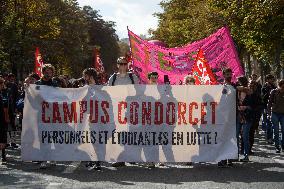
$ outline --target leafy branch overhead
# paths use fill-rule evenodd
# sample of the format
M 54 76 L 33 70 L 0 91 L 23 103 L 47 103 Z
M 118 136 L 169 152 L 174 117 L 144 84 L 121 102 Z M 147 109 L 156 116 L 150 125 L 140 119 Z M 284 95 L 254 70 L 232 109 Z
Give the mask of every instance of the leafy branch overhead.
M 80 76 L 83 69 L 92 65 L 93 47 L 100 47 L 102 61 L 104 62 L 106 70 L 110 72 L 119 53 L 118 37 L 115 33 L 115 22 L 104 21 L 98 11 L 88 6 L 80 8 L 76 0 L 65 0 L 61 1 L 53 0 L 7 0 L 5 1 L 0 1 L 0 25 L 0 67 L 1 71 L 12 71 L 22 77 L 21 74 L 29 72 L 33 70 L 34 56 L 35 46 L 40 47 L 43 56 L 44 62 L 53 64 L 57 69 L 58 74 L 69 74 L 76 77 Z
M 256 59 L 260 62 L 265 62 L 278 67 L 283 62 L 284 46 L 284 1 L 282 0 L 259 1 L 251 0 L 233 0 L 227 1 L 205 0 L 163 0 L 160 4 L 164 11 L 160 13 L 155 14 L 159 21 L 158 28 L 149 32 L 153 34 L 153 38 L 161 40 L 165 42 L 171 47 L 183 45 L 205 37 L 209 35 L 219 28 L 225 25 L 229 26 L 232 35 L 236 43 L 237 48 L 242 59 L 243 55 L 248 54 Z

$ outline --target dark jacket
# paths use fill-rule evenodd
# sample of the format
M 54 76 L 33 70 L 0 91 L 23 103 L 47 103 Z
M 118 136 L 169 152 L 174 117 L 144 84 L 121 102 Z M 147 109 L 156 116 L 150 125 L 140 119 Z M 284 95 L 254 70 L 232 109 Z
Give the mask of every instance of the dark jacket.
M 253 95 L 251 94 L 252 95 L 247 94 L 244 99 L 242 103 L 241 104 L 238 97 L 237 101 L 237 105 L 240 106 L 247 106 L 248 108 L 243 111 L 241 111 L 237 110 L 237 116 L 240 122 L 242 121 L 240 120 L 245 120 L 246 122 L 250 122 L 254 119 L 254 115 L 255 113 L 253 109 L 254 103 L 255 105 L 255 100 Z
M 267 83 L 266 82 L 263 86 L 262 91 L 262 98 L 263 104 L 266 108 L 267 106 L 270 94 L 272 90 L 277 88 L 276 86 L 272 84 L 273 85 L 271 85 Z
M 0 92 L 0 143 L 7 143 L 7 125 L 5 119 L 4 111 L 4 107 L 2 95 Z
M 46 81 L 41 78 L 40 80 L 36 81 L 36 83 L 34 84 L 39 85 L 45 85 L 49 86 L 58 87 L 58 85 L 55 81 L 51 79 L 47 81 Z
M 273 91 L 272 89 L 269 100 L 267 107 L 268 111 L 270 111 L 281 114 L 284 114 L 284 93 L 279 89 L 274 89 Z

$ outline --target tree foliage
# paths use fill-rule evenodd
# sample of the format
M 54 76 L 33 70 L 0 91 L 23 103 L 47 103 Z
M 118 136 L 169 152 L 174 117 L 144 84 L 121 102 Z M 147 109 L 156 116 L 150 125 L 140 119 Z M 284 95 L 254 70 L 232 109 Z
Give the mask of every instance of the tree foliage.
M 27 73 L 33 70 L 34 64 L 34 55 L 35 47 L 39 47 L 45 63 L 52 63 L 57 69 L 58 74 L 67 74 L 78 77 L 81 73 L 83 69 L 92 65 L 93 48 L 98 45 L 101 49 L 101 57 L 107 71 L 110 72 L 113 64 L 119 53 L 118 38 L 114 30 L 115 23 L 104 21 L 99 14 L 97 10 L 87 7 L 80 8 L 76 0 L 8 0 L 4 1 L 0 1 L 0 71 L 11 71 L 23 79 L 23 73 Z
M 171 47 L 178 46 L 200 39 L 209 35 L 219 28 L 225 25 L 229 26 L 232 35 L 236 43 L 241 59 L 247 62 L 249 62 L 252 57 L 258 61 L 258 63 L 268 63 L 279 72 L 281 65 L 281 53 L 283 53 L 284 45 L 284 0 L 230 0 L 226 1 L 216 0 L 163 0 L 160 4 L 164 11 L 164 12 L 156 14 L 159 20 L 159 24 L 157 29 L 151 32 L 154 38 L 164 41 Z

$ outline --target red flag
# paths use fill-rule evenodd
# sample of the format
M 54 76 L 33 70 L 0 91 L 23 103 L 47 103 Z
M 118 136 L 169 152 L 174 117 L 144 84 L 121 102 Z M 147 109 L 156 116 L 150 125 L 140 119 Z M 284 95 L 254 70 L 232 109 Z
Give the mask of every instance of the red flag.
M 217 84 L 216 78 L 215 77 L 207 62 L 207 61 L 204 57 L 204 53 L 202 49 L 199 49 L 199 51 L 192 69 L 192 75 L 194 76 L 196 85 L 212 85 Z
M 42 76 L 42 67 L 44 63 L 43 62 L 42 57 L 39 51 L 39 47 L 36 47 L 35 56 L 35 68 L 34 70 L 36 74 L 38 74 L 41 78 Z
M 130 51 L 129 51 L 125 53 L 125 57 L 128 63 L 128 68 L 129 70 L 133 70 L 133 66 L 132 57 Z
M 98 48 L 94 48 L 93 64 L 94 67 L 98 73 L 103 73 L 104 71 L 104 67 L 102 62 L 100 58 L 100 53 Z

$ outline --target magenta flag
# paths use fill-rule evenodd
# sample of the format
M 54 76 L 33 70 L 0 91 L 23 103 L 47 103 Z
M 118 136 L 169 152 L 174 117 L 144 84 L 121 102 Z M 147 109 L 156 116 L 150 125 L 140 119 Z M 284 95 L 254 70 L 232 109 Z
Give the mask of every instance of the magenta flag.
M 233 72 L 233 81 L 236 81 L 237 76 L 244 75 L 244 72 L 239 60 L 232 38 L 227 27 L 222 27 L 216 32 L 208 37 L 184 46 L 183 47 L 167 48 L 154 44 L 142 39 L 131 31 L 128 29 L 130 43 L 133 62 L 133 70 L 140 78 L 143 83 L 147 83 L 147 74 L 152 71 L 158 72 L 159 76 L 159 83 L 163 83 L 164 75 L 168 75 L 171 83 L 177 85 L 182 83 L 184 76 L 191 73 L 195 58 L 200 48 L 204 51 L 204 55 L 211 69 L 215 75 L 219 84 L 223 81 L 222 72 L 223 68 L 231 68 Z

